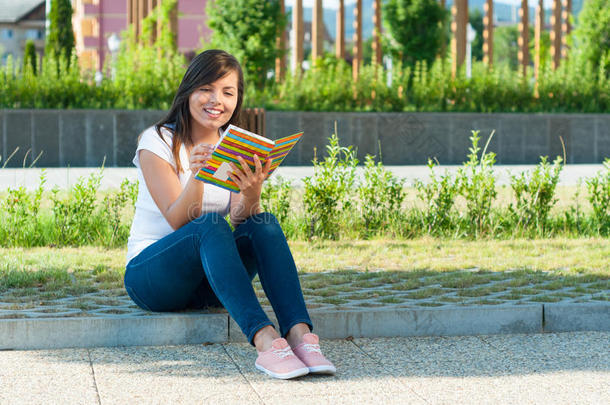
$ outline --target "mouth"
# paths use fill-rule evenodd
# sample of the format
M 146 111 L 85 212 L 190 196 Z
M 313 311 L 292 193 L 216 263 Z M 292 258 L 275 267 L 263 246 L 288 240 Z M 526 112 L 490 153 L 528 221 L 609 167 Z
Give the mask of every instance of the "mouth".
M 220 116 L 222 112 L 221 110 L 210 108 L 205 108 L 204 111 L 211 117 L 215 118 Z

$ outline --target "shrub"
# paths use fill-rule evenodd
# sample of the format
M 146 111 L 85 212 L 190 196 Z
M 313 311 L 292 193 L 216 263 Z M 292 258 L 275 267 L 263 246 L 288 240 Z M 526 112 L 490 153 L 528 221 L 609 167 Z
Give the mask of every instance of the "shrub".
M 87 180 L 81 177 L 69 191 L 67 196 L 62 199 L 59 195 L 59 190 L 56 186 L 52 191 L 51 200 L 53 204 L 52 210 L 55 227 L 57 244 L 62 245 L 76 245 L 89 244 L 93 242 L 96 236 L 95 223 L 93 216 L 96 205 L 96 195 L 101 183 L 103 166 L 99 173 L 92 173 Z
M 290 210 L 290 202 L 292 191 L 292 186 L 290 181 L 285 179 L 278 175 L 273 180 L 267 181 L 264 184 L 261 195 L 261 205 L 263 210 L 274 214 L 278 220 L 278 222 L 282 225 L 288 217 Z
M 589 194 L 588 199 L 593 209 L 595 219 L 596 219 L 598 230 L 601 234 L 606 235 L 610 233 L 610 158 L 606 158 L 604 162 L 604 169 L 601 171 L 594 177 L 586 181 Z
M 418 198 L 424 203 L 425 207 L 421 217 L 422 223 L 428 233 L 438 235 L 451 228 L 451 211 L 454 205 L 455 198 L 459 189 L 457 182 L 448 172 L 437 177 L 433 170 L 435 166 L 434 162 L 429 159 L 427 164 L 430 171 L 430 179 L 428 183 L 424 183 L 420 180 L 415 180 L 414 187 L 416 188 Z
M 2 211 L 3 225 L 0 232 L 0 239 L 4 246 L 26 246 L 28 247 L 37 245 L 40 234 L 39 210 L 46 180 L 46 172 L 43 170 L 41 174 L 39 185 L 33 192 L 29 192 L 22 186 L 15 189 L 8 188 L 7 195 L 1 205 Z
M 320 162 L 315 157 L 313 163 L 315 175 L 304 178 L 304 192 L 303 201 L 309 226 L 309 237 L 318 236 L 325 238 L 337 239 L 339 235 L 339 227 L 345 215 L 352 206 L 352 192 L 355 181 L 355 168 L 358 162 L 355 156 L 355 152 L 351 146 L 345 147 L 340 146 L 335 123 L 335 132 L 329 139 L 329 143 L 326 147 L 328 155 Z
M 364 169 L 363 180 L 357 188 L 361 206 L 361 214 L 365 229 L 367 235 L 384 228 L 388 228 L 394 221 L 400 213 L 401 205 L 405 197 L 404 188 L 404 180 L 399 179 L 390 171 L 384 167 L 381 161 L 376 164 L 373 156 L 367 154 L 365 158 L 365 165 Z
M 466 217 L 468 225 L 476 236 L 490 229 L 491 221 L 490 215 L 492 202 L 496 198 L 497 194 L 495 186 L 495 177 L 493 171 L 493 167 L 495 163 L 495 153 L 486 151 L 488 145 L 493 136 L 494 132 L 492 132 L 479 158 L 480 147 L 477 145 L 480 139 L 479 135 L 479 131 L 472 131 L 472 135 L 470 138 L 472 145 L 469 149 L 470 153 L 468 159 L 458 171 L 457 180 L 459 194 L 465 198 L 466 202 Z
M 516 203 L 509 206 L 509 210 L 513 215 L 518 228 L 526 229 L 529 228 L 534 228 L 544 233 L 546 226 L 549 213 L 552 207 L 557 201 L 554 196 L 560 173 L 563 167 L 561 157 L 557 157 L 552 166 L 547 162 L 548 158 L 542 155 L 540 163 L 529 174 L 523 173 L 519 176 L 511 176 L 511 187 L 515 195 Z
M 137 180 L 132 182 L 125 178 L 120 186 L 120 189 L 116 192 L 111 192 L 104 197 L 99 214 L 101 222 L 106 229 L 100 232 L 100 237 L 104 246 L 109 247 L 114 247 L 126 240 L 129 233 L 129 225 L 122 223 L 123 211 L 130 200 L 134 205 L 137 198 L 137 190 L 138 184 Z

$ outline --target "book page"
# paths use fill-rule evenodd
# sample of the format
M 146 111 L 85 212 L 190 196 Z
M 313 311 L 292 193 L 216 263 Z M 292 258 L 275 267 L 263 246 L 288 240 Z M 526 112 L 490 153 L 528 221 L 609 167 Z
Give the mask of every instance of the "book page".
M 269 173 L 270 174 L 279 166 L 301 138 L 304 132 L 300 132 L 295 134 L 275 140 L 275 145 L 269 154 L 269 158 L 273 159 Z

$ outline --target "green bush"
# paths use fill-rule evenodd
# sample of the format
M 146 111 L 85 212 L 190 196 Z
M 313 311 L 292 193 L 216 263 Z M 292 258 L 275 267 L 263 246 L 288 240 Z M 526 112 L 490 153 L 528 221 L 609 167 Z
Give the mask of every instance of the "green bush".
M 514 216 L 514 220 L 518 228 L 526 229 L 531 228 L 540 231 L 543 235 L 547 227 L 548 216 L 551 209 L 558 199 L 554 198 L 555 191 L 563 165 L 562 166 L 563 158 L 557 157 L 552 166 L 548 163 L 548 157 L 542 156 L 539 164 L 528 175 L 524 172 L 519 176 L 511 176 L 511 187 L 515 195 L 516 203 L 509 206 L 509 210 Z
M 366 154 L 365 161 L 363 179 L 357 187 L 357 192 L 359 197 L 361 208 L 360 209 L 366 237 L 380 230 L 386 230 L 393 227 L 401 208 L 402 203 L 405 197 L 404 188 L 404 180 L 397 178 L 393 173 L 383 166 L 381 160 L 376 164 L 373 156 Z
M 291 182 L 278 175 L 276 175 L 273 179 L 264 183 L 261 195 L 261 206 L 263 210 L 274 214 L 282 226 L 289 216 L 290 210 L 290 204 L 292 188 Z
M 599 232 L 604 235 L 610 234 L 610 159 L 606 157 L 604 164 L 604 169 L 598 173 L 595 177 L 587 180 L 587 186 L 589 193 L 589 201 L 593 209 Z
M 469 233 L 475 236 L 491 231 L 491 209 L 492 203 L 497 195 L 495 184 L 495 176 L 493 172 L 493 167 L 495 163 L 495 153 L 491 152 L 486 152 L 487 147 L 493 136 L 493 131 L 490 136 L 479 158 L 480 147 L 477 145 L 480 139 L 479 135 L 479 131 L 472 131 L 472 135 L 470 138 L 472 145 L 469 149 L 470 153 L 468 159 L 458 171 L 457 179 L 458 192 L 466 200 L 466 213 L 465 218 L 467 226 L 470 230 Z
M 304 178 L 304 192 L 303 201 L 309 226 L 309 237 L 318 236 L 325 238 L 338 239 L 340 226 L 352 205 L 353 190 L 355 181 L 355 168 L 358 162 L 352 146 L 345 147 L 340 145 L 336 131 L 330 138 L 327 147 L 327 155 L 321 162 L 314 158 L 313 164 L 314 168 L 314 175 Z
M 263 209 L 276 215 L 288 239 L 391 238 L 409 238 L 427 236 L 461 238 L 570 237 L 597 237 L 610 235 L 610 159 L 606 159 L 603 170 L 593 177 L 585 180 L 591 209 L 580 209 L 579 189 L 572 204 L 562 211 L 551 212 L 556 200 L 555 190 L 561 166 L 561 159 L 551 165 L 544 159 L 531 173 L 512 177 L 516 203 L 498 207 L 494 176 L 492 171 L 495 155 L 480 152 L 478 132 L 472 134 L 469 158 L 456 176 L 438 174 L 433 170 L 436 166 L 430 161 L 430 182 L 415 181 L 416 197 L 424 203 L 423 209 L 414 203 L 404 206 L 405 192 L 402 180 L 396 178 L 382 164 L 367 155 L 363 177 L 357 178 L 355 170 L 356 161 L 354 148 L 340 145 L 336 132 L 329 139 L 328 156 L 316 163 L 314 175 L 304 180 L 304 189 L 296 189 L 286 180 L 279 178 L 266 183 L 261 197 Z M 117 191 L 99 192 L 103 173 L 101 169 L 87 178 L 81 178 L 70 189 L 43 191 L 46 178 L 43 170 L 39 186 L 30 192 L 23 187 L 7 190 L 0 199 L 0 246 L 72 246 L 91 245 L 107 247 L 125 247 L 138 191 L 138 183 L 125 180 Z
M 22 186 L 15 189 L 8 188 L 7 195 L 2 202 L 1 207 L 2 211 L 3 225 L 0 229 L 0 238 L 6 246 L 24 246 L 28 247 L 38 245 L 40 242 L 39 238 L 40 234 L 40 221 L 39 214 L 42 197 L 46 180 L 46 174 L 43 169 L 39 184 L 35 191 L 29 192 Z
M 423 202 L 425 207 L 421 213 L 421 222 L 427 233 L 434 235 L 440 235 L 452 228 L 451 213 L 459 189 L 457 181 L 447 172 L 441 175 L 437 176 L 434 171 L 435 163 L 429 159 L 427 164 L 430 171 L 430 180 L 426 183 L 420 180 L 415 181 L 414 186 L 417 191 L 417 197 Z

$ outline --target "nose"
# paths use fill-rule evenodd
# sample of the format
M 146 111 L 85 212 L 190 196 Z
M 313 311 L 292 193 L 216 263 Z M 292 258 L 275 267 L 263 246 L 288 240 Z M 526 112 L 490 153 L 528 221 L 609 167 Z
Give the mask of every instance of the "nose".
M 213 103 L 214 104 L 218 104 L 219 102 L 219 93 L 218 95 L 217 91 L 211 91 L 209 97 L 209 102 Z

